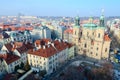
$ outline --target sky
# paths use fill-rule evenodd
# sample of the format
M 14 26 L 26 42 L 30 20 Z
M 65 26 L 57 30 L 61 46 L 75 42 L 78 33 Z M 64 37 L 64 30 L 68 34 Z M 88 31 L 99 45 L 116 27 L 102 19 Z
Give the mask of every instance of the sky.
M 25 15 L 42 16 L 74 16 L 78 15 L 82 17 L 87 16 L 100 16 L 102 14 L 102 10 L 104 10 L 104 15 L 107 16 L 120 16 L 120 0 L 0 0 L 0 15 L 18 15 L 18 13 L 21 13 Z

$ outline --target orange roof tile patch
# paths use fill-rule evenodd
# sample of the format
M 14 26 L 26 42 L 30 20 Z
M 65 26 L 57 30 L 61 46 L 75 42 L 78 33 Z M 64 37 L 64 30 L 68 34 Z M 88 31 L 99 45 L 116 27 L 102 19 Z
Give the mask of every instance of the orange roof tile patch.
M 73 34 L 73 29 L 68 29 L 63 32 L 65 33 Z
M 34 55 L 36 55 L 48 58 L 48 57 L 53 56 L 53 55 L 58 53 L 59 52 L 60 52 L 65 49 L 68 48 L 72 47 L 73 45 L 69 43 L 65 42 L 62 40 L 56 40 L 52 42 L 53 43 L 48 45 L 44 45 L 45 47 L 45 49 L 43 49 L 43 45 L 40 49 L 36 50 L 33 50 L 35 49 L 31 50 L 30 49 L 28 53 Z M 54 48 L 53 45 L 51 44 L 54 44 Z M 39 40 L 38 39 L 38 41 L 39 41 Z
M 7 51 L 12 51 L 13 45 L 12 46 L 9 42 L 8 44 L 5 44 L 5 47 L 9 50 Z
M 111 40 L 108 35 L 104 35 L 104 40 L 107 41 L 111 41 Z
M 21 42 L 16 42 L 14 43 L 13 43 L 9 44 L 11 43 L 5 44 L 5 46 L 8 50 L 9 51 L 14 51 L 16 49 L 21 53 L 25 52 L 29 49 L 33 49 L 33 44 L 29 43 L 30 42 L 25 43 Z
M 46 49 L 40 48 L 39 50 L 35 51 L 30 51 L 27 53 L 40 56 L 45 57 L 46 57 L 46 58 L 51 56 L 57 53 L 56 49 L 54 47 L 53 48 L 51 44 L 50 46 L 45 48 Z
M 38 45 L 43 45 L 49 43 L 47 42 L 51 41 L 51 39 L 43 39 L 39 40 L 36 40 L 35 43 L 38 47 Z
M 19 58 L 20 60 L 20 57 L 9 53 L 7 53 L 7 58 L 5 60 L 7 64 L 9 64 L 13 62 L 18 60 Z

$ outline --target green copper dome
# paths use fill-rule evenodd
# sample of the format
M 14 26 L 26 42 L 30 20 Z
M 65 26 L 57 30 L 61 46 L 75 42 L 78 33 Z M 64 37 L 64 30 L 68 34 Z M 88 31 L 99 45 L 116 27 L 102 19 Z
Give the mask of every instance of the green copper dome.
M 97 25 L 92 23 L 86 23 L 88 24 L 83 24 L 83 27 L 90 28 L 97 28 Z
M 75 18 L 75 25 L 72 27 L 76 28 L 79 28 L 80 26 L 80 18 L 81 17 L 77 16 Z

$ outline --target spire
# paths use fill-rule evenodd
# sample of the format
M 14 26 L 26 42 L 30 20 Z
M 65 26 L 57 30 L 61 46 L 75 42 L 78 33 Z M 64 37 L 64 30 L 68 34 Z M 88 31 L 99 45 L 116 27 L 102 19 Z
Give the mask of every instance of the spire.
M 75 19 L 75 25 L 78 26 L 80 25 L 80 20 L 79 16 L 76 16 Z
M 102 9 L 101 13 L 102 11 L 102 14 L 100 18 L 100 26 L 103 27 L 104 27 L 104 9 Z

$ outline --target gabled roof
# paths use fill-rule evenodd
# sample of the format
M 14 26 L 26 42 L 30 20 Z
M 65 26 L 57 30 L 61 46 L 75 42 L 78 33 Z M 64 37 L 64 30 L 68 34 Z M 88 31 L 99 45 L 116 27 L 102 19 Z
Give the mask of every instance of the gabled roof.
M 57 53 L 56 49 L 51 45 L 48 46 L 50 47 L 45 46 L 45 49 L 41 48 L 40 49 L 35 51 L 33 50 L 29 50 L 28 53 L 34 55 L 43 56 L 41 57 L 46 57 L 46 58 L 51 56 Z
M 20 60 L 20 57 L 12 54 L 11 53 L 7 53 L 7 58 L 5 60 L 7 64 L 10 64 L 18 60 L 19 58 Z
M 9 43 L 7 44 L 5 44 L 5 47 L 9 50 L 7 51 L 12 51 L 13 46 Z
M 48 43 L 48 42 L 52 40 L 50 39 L 39 39 L 41 40 L 36 40 L 35 43 L 37 45 L 44 45 Z
M 34 46 L 32 46 L 34 45 L 28 42 L 27 43 L 19 42 L 13 42 L 15 43 L 11 43 L 5 44 L 5 46 L 8 50 L 10 52 L 16 50 L 14 49 L 18 50 L 19 53 L 23 53 L 27 51 L 29 50 L 27 49 L 33 49 Z
M 62 52 L 60 51 L 67 49 L 65 48 L 70 48 L 72 45 L 73 47 L 73 45 L 66 42 L 62 40 L 56 40 L 54 41 L 49 44 L 41 45 L 41 48 L 37 50 L 33 49 L 28 51 L 29 54 L 40 56 L 45 57 L 47 58 L 56 54 L 59 52 Z M 43 38 L 43 40 L 44 40 L 44 39 Z M 39 43 L 39 45 L 40 45 L 40 44 Z
M 23 46 L 22 46 L 18 48 L 16 48 L 17 51 L 22 54 L 23 53 L 27 51 L 28 50 L 24 44 Z

